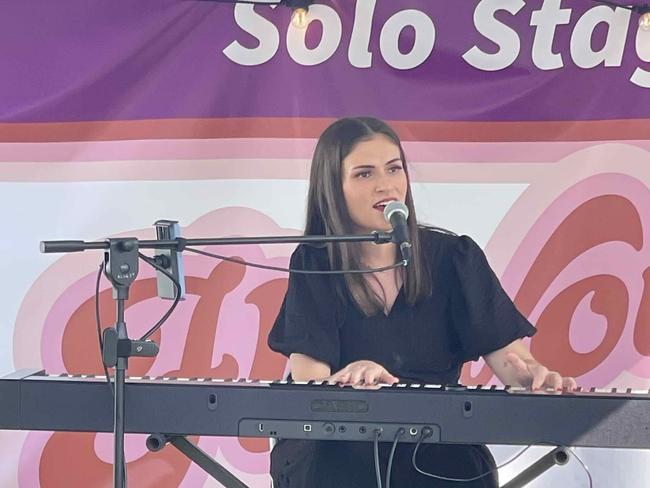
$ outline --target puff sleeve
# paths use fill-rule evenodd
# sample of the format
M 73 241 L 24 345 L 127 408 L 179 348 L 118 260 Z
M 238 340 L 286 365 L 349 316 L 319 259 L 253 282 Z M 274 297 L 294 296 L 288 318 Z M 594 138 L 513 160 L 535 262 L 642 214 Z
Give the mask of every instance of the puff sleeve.
M 451 309 L 454 327 L 460 342 L 462 356 L 465 361 L 475 360 L 479 357 L 506 346 L 516 339 L 532 335 L 537 331 L 518 310 L 510 298 L 503 289 L 498 279 L 490 267 L 482 250 L 472 239 L 466 236 L 457 237 L 450 250 L 452 270 L 451 274 L 453 282 L 451 288 Z
M 340 346 L 339 331 L 336 319 L 335 295 L 329 276 L 313 274 L 290 274 L 288 288 L 279 313 L 268 337 L 268 345 L 273 350 L 287 356 L 293 353 L 301 353 L 328 364 L 333 372 L 337 370 L 340 362 Z M 300 244 L 291 256 L 290 265 L 291 269 L 304 269 L 311 270 L 326 269 L 315 254 L 325 251 Z

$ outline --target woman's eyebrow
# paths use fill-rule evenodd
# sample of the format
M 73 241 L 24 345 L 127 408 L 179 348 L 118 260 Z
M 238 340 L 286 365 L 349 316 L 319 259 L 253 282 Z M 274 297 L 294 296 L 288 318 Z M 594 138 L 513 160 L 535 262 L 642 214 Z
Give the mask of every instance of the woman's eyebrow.
M 350 169 L 354 170 L 361 169 L 371 169 L 375 167 L 374 165 L 370 164 L 361 164 L 359 165 L 354 166 Z M 398 161 L 401 162 L 401 157 L 397 157 L 390 160 L 383 164 L 387 165 Z

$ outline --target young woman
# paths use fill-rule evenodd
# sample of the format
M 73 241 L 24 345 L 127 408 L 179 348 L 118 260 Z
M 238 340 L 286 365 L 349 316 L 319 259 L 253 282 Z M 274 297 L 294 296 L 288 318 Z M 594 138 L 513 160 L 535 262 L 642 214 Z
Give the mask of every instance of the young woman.
M 574 389 L 576 382 L 538 364 L 519 339 L 535 334 L 535 329 L 516 309 L 491 270 L 481 249 L 468 237 L 417 226 L 405 157 L 398 135 L 382 121 L 372 118 L 346 118 L 333 123 L 320 137 L 312 160 L 305 235 L 359 234 L 390 229 L 383 216 L 384 205 L 394 200 L 405 203 L 409 210 L 408 224 L 414 254 L 409 266 L 371 274 L 327 275 L 291 274 L 286 297 L 269 338 L 269 347 L 288 356 L 293 380 L 324 380 L 370 388 L 379 383 L 410 382 L 432 384 L 457 384 L 462 364 L 483 356 L 503 384 Z M 271 471 L 275 488 L 372 488 L 377 486 L 372 443 L 356 442 L 280 440 L 271 454 Z M 381 268 L 400 260 L 395 244 L 334 244 L 323 247 L 300 245 L 291 256 L 291 268 L 315 270 Z M 471 478 L 494 469 L 494 461 L 485 446 L 422 444 L 417 451 L 418 468 L 443 477 Z M 445 481 L 420 474 L 412 467 L 413 444 L 400 443 L 393 459 L 391 485 L 400 488 L 439 487 L 497 487 L 496 472 L 472 482 Z M 381 443 L 379 458 L 383 477 L 392 443 Z

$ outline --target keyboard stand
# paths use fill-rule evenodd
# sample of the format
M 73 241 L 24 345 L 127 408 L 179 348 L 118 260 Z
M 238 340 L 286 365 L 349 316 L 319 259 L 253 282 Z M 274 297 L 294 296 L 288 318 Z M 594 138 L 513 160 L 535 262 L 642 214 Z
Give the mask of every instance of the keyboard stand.
M 171 444 L 226 488 L 249 488 L 249 487 L 197 446 L 189 441 L 185 436 L 180 436 L 161 434 L 152 434 L 147 438 L 146 443 L 147 448 L 153 452 L 163 449 L 167 443 Z
M 520 488 L 525 486 L 533 480 L 554 466 L 559 465 L 563 465 L 568 462 L 570 453 L 566 447 L 557 447 L 543 456 L 500 488 Z

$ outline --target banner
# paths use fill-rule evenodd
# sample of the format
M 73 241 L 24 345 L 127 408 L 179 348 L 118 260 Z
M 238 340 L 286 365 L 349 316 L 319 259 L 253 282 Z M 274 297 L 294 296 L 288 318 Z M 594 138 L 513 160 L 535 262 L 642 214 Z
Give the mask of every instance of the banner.
M 650 365 L 650 33 L 638 27 L 638 12 L 586 0 L 496 0 L 441 2 L 426 0 L 321 0 L 310 7 L 307 28 L 292 26 L 290 9 L 283 5 L 229 4 L 199 0 L 68 2 L 6 2 L 0 6 L 0 197 L 6 234 L 0 241 L 1 294 L 4 320 L 0 322 L 0 375 L 22 368 L 42 368 L 49 373 L 102 374 L 94 311 L 95 282 L 102 253 L 39 254 L 39 241 L 57 239 L 99 240 L 117 236 L 154 237 L 153 222 L 162 218 L 179 220 L 185 237 L 300 234 L 303 228 L 310 160 L 319 133 L 339 116 L 372 115 L 387 120 L 404 142 L 419 220 L 472 236 L 483 248 L 507 292 L 539 331 L 527 344 L 538 361 L 576 379 L 582 387 L 650 389 Z M 129 375 L 280 379 L 287 371 L 287 360 L 267 348 L 266 339 L 286 289 L 287 275 L 185 253 L 187 298 L 153 338 L 161 345 L 158 357 L 130 360 Z M 0 487 L 112 487 L 112 434 L 0 431 Z M 147 452 L 142 435 L 127 435 L 128 484 L 139 487 L 217 486 L 200 468 L 169 447 L 157 453 Z M 268 487 L 268 440 L 202 437 L 192 439 L 253 488 Z M 596 485 L 642 488 L 650 483 L 646 467 L 650 458 L 646 451 L 577 448 Z M 170 305 L 156 298 L 154 271 L 142 263 L 125 315 L 131 338 L 145 333 Z M 209 247 L 211 252 L 276 266 L 287 266 L 292 245 Z M 588 486 L 588 475 L 576 457 L 565 466 L 553 468 L 529 486 Z M 465 365 L 461 380 L 467 384 L 495 384 L 496 378 L 482 361 Z M 499 471 L 502 484 L 550 449 L 538 446 Z M 109 284 L 103 280 L 99 297 L 102 328 L 116 320 Z M 519 447 L 491 446 L 499 464 L 509 459 Z

